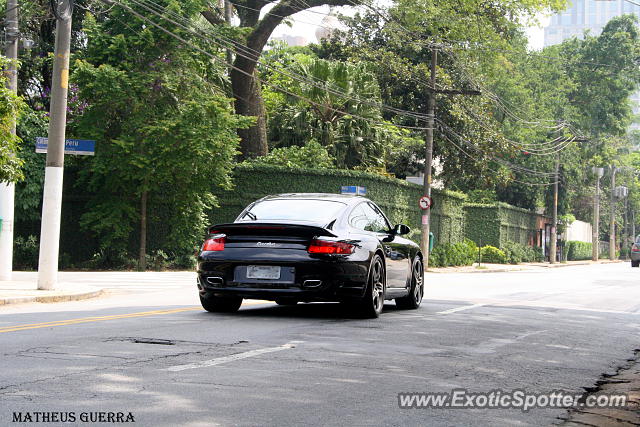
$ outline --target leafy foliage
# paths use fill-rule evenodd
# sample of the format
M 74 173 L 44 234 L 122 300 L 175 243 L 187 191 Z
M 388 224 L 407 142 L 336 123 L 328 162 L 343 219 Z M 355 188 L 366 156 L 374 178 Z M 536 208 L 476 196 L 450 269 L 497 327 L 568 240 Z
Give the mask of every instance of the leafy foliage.
M 5 73 L 0 74 L 0 182 L 15 182 L 25 178 L 21 168 L 24 162 L 18 155 L 20 139 L 12 133 L 13 126 L 16 119 L 25 109 L 25 105 L 22 99 L 6 87 L 7 83 L 7 77 Z M 10 63 L 5 58 L 0 56 L 0 68 L 4 69 Z
M 280 87 L 286 87 L 290 94 L 285 95 L 267 88 L 263 89 L 269 114 L 268 128 L 271 147 L 295 145 L 304 145 L 313 140 L 319 141 L 336 160 L 338 168 L 374 167 L 383 168 L 392 148 L 402 146 L 411 140 L 408 133 L 399 131 L 383 121 L 380 106 L 380 91 L 375 75 L 366 64 L 356 64 L 347 62 L 323 60 L 308 54 L 298 53 L 298 49 L 276 47 L 265 60 L 275 60 L 275 71 L 265 74 L 265 78 Z
M 504 252 L 506 259 L 506 263 L 513 264 L 517 264 L 523 262 L 542 262 L 544 259 L 542 248 L 525 245 L 515 242 L 505 241 L 500 249 Z
M 47 136 L 48 118 L 43 112 L 26 109 L 24 113 L 19 119 L 17 125 L 17 134 L 23 142 L 19 155 L 24 162 L 23 170 L 24 176 L 24 180 L 16 184 L 15 211 L 16 220 L 25 221 L 39 219 L 41 215 L 41 207 L 43 190 L 46 154 L 40 154 L 35 152 L 35 142 L 37 137 Z
M 39 254 L 39 243 L 37 237 L 32 235 L 26 237 L 20 236 L 16 236 L 14 240 L 14 251 L 13 270 L 37 270 Z
M 451 244 L 447 243 L 436 245 L 432 251 L 429 258 L 429 263 L 431 267 L 464 266 L 471 265 L 477 260 L 478 254 L 478 247 L 473 241 L 466 239 L 463 242 Z
M 247 163 L 259 165 L 269 165 L 296 168 L 335 168 L 335 159 L 328 153 L 327 149 L 312 139 L 307 145 L 301 147 L 296 145 L 288 147 L 274 148 L 268 155 L 245 161 Z
M 208 58 L 184 50 L 175 39 L 152 27 L 144 27 L 142 22 L 127 18 L 129 25 L 118 19 L 119 9 L 114 9 L 107 18 L 86 17 L 87 48 L 75 63 L 73 81 L 79 87 L 78 98 L 87 104 L 82 113 L 73 116 L 73 132 L 97 140 L 96 156 L 82 166 L 82 181 L 86 183 L 93 196 L 82 219 L 82 225 L 100 235 L 102 249 L 118 252 L 127 249 L 140 220 L 151 211 L 151 221 L 162 212 L 170 212 L 165 218 L 171 225 L 163 251 L 189 254 L 199 242 L 201 230 L 206 222 L 205 212 L 216 202 L 210 187 L 217 185 L 227 185 L 238 142 L 236 129 L 248 125 L 249 120 L 238 117 L 231 112 L 230 101 L 220 94 L 215 79 L 220 72 Z M 179 13 L 192 15 L 198 12 L 199 1 L 176 2 L 168 0 L 167 5 Z M 162 211 L 147 210 L 142 201 L 148 197 L 150 205 Z
M 592 255 L 592 243 L 577 241 L 567 241 L 565 245 L 565 252 L 567 260 L 587 260 L 591 259 Z
M 507 263 L 507 257 L 505 252 L 493 246 L 488 245 L 481 248 L 480 253 L 481 251 L 481 258 L 482 262 L 487 263 L 494 263 L 503 264 Z

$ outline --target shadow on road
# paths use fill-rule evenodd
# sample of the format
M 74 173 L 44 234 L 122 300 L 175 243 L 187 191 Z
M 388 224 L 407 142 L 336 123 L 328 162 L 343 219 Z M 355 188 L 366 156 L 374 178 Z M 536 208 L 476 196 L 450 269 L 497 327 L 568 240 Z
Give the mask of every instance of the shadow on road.
M 352 320 L 366 320 L 359 316 L 356 309 L 345 304 L 337 303 L 303 303 L 290 306 L 254 306 L 242 307 L 240 311 L 230 315 L 240 317 L 266 317 L 270 318 L 279 317 L 299 318 L 303 319 Z M 392 303 L 386 303 L 381 317 L 384 317 L 386 313 L 401 311 Z M 209 314 L 215 315 L 214 312 Z

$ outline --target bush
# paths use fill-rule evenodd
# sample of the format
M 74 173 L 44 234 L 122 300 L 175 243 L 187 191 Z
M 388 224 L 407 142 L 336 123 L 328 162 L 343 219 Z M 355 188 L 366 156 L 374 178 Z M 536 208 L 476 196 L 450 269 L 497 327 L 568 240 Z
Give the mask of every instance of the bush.
M 311 140 L 306 146 L 292 146 L 272 149 L 266 156 L 262 156 L 246 161 L 246 163 L 258 165 L 266 165 L 281 166 L 291 168 L 335 168 L 335 160 L 328 152 L 326 148 L 314 140 Z
M 434 267 L 461 266 L 471 265 L 475 261 L 477 254 L 477 245 L 472 241 L 465 239 L 465 242 L 452 244 L 446 243 L 437 245 L 432 251 L 429 258 L 429 266 Z
M 621 248 L 620 253 L 619 259 L 629 259 L 630 255 L 630 251 L 631 252 L 629 248 L 625 247 L 626 248 Z
M 592 243 L 577 241 L 567 241 L 565 245 L 565 258 L 570 261 L 575 260 L 586 260 L 591 259 L 592 255 Z
M 506 258 L 506 262 L 510 264 L 517 264 L 524 261 L 526 257 L 525 254 L 526 246 L 515 242 L 505 242 L 500 249 L 504 252 Z
M 482 262 L 487 263 L 494 263 L 503 264 L 507 263 L 507 258 L 505 252 L 495 247 L 487 245 L 481 248 L 481 258 Z
M 525 253 L 525 257 L 522 262 L 544 262 L 545 258 L 542 247 L 526 246 Z
M 162 250 L 156 250 L 156 251 L 146 255 L 147 269 L 155 271 L 161 271 L 166 270 L 170 268 L 171 264 L 170 256 Z
M 507 242 L 500 248 L 505 254 L 507 263 L 516 264 L 523 262 L 540 262 L 544 260 L 544 256 L 542 252 L 542 248 L 525 245 L 514 242 Z
M 36 270 L 38 265 L 39 255 L 39 247 L 38 238 L 35 236 L 31 235 L 27 237 L 18 236 L 14 238 L 13 270 Z

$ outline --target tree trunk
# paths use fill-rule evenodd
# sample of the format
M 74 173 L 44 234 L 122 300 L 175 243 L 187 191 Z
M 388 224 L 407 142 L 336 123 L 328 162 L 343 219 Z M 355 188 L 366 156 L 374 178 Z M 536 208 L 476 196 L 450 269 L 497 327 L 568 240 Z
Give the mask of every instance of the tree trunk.
M 256 118 L 255 124 L 248 128 L 238 130 L 238 134 L 241 139 L 240 148 L 242 159 L 253 158 L 266 155 L 268 151 L 266 125 L 266 119 L 260 84 L 258 80 L 235 69 L 231 73 L 231 79 L 236 113 L 245 116 L 252 116 Z M 253 69 L 253 77 L 257 72 Z
M 256 117 L 256 122 L 252 127 L 238 131 L 241 141 L 241 157 L 245 159 L 264 155 L 268 152 L 265 111 L 259 82 L 256 78 L 256 64 L 270 36 L 277 26 L 286 18 L 302 10 L 324 5 L 338 6 L 359 4 L 361 0 L 306 0 L 302 8 L 297 2 L 284 0 L 280 1 L 260 20 L 260 10 L 272 1 L 253 1 L 249 3 L 254 6 L 247 9 L 247 4 L 238 0 L 227 0 L 231 3 L 241 7 L 237 11 L 240 22 L 240 27 L 253 29 L 246 37 L 246 42 L 239 45 L 231 74 L 232 91 L 235 102 L 236 114 Z M 203 17 L 213 25 L 218 25 L 219 19 L 209 10 L 202 13 Z
M 139 255 L 138 268 L 141 272 L 146 270 L 146 251 L 147 229 L 147 205 L 148 193 L 145 189 L 142 194 L 141 198 L 140 209 L 140 236 Z

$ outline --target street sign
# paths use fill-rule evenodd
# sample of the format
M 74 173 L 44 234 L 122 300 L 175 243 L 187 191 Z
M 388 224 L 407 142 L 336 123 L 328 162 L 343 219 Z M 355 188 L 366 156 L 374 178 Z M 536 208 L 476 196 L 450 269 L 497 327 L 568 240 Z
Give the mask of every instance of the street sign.
M 84 155 L 95 155 L 95 140 L 65 139 L 65 148 L 64 150 L 65 154 Z M 48 142 L 48 138 L 44 137 L 36 137 L 36 153 L 47 153 Z
M 421 197 L 419 201 L 419 205 L 420 209 L 425 210 L 426 210 L 430 209 L 433 205 L 433 201 L 431 197 L 425 195 Z
M 366 195 L 366 189 L 365 187 L 357 186 L 342 186 L 341 189 L 341 194 L 365 195 Z

